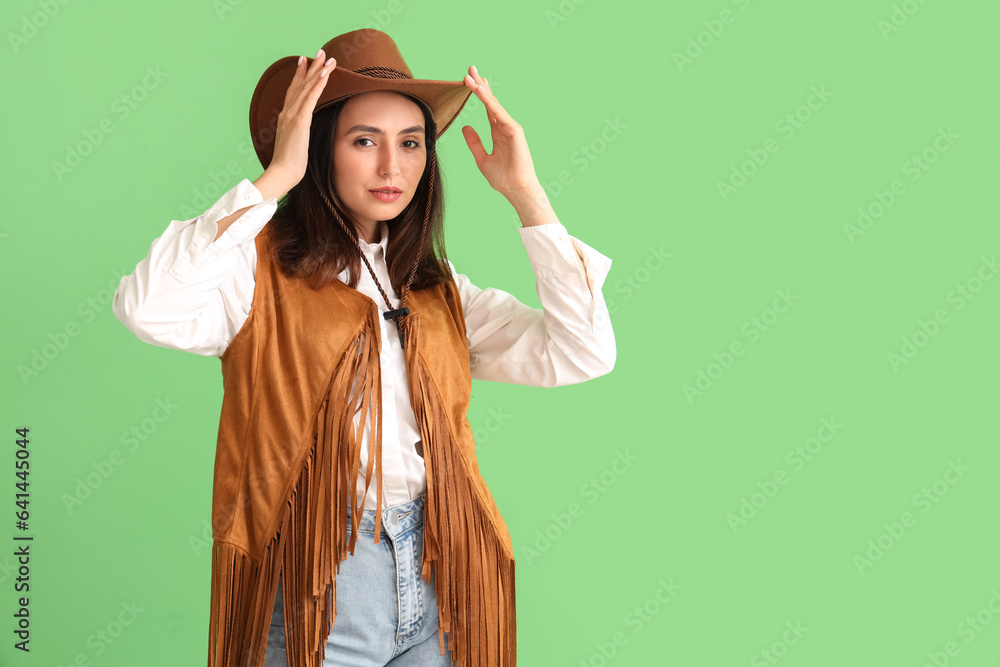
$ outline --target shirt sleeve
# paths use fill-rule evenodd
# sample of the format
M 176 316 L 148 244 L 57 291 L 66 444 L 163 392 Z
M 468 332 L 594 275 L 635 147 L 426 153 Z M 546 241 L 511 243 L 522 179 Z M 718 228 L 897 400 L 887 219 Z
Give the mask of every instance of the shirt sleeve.
M 249 179 L 244 179 L 220 197 L 205 213 L 189 220 L 171 222 L 161 236 L 151 243 L 147 256 L 137 264 L 133 273 L 122 277 L 113 297 L 112 309 L 117 318 L 142 341 L 159 346 L 186 351 L 205 356 L 221 356 L 249 314 L 253 294 L 256 266 L 255 237 L 278 208 L 275 197 L 265 200 Z M 248 205 L 253 205 L 216 240 L 219 220 Z
M 616 361 L 616 345 L 607 306 L 601 290 L 611 265 L 611 260 L 569 234 L 561 222 L 520 228 L 521 237 L 536 277 L 536 288 L 542 309 L 531 308 L 501 289 L 477 287 L 451 265 L 461 297 L 466 324 L 472 378 L 477 379 L 544 387 L 553 387 L 583 382 L 610 373 Z

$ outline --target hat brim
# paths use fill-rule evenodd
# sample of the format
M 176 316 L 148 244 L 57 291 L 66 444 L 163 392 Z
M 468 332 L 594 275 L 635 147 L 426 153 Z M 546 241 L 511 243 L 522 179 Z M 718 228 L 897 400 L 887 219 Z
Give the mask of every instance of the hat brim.
M 388 79 L 365 76 L 345 69 L 336 68 L 327 75 L 329 79 L 316 103 L 314 112 L 352 95 L 378 90 L 391 90 L 411 95 L 422 101 L 431 109 L 437 129 L 436 138 L 440 137 L 459 114 L 473 91 L 462 81 L 457 82 L 421 79 Z M 263 167 L 267 168 L 273 156 L 274 140 L 278 114 L 283 109 L 286 92 L 294 76 L 298 60 L 298 56 L 288 56 L 273 63 L 260 78 L 252 96 L 249 112 L 250 131 L 254 148 Z M 314 59 L 307 58 L 307 68 Z

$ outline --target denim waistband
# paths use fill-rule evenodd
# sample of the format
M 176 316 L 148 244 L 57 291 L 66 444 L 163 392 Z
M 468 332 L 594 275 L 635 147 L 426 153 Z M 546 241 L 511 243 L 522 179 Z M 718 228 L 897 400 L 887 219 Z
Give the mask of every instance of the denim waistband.
M 387 536 L 391 535 L 396 536 L 406 531 L 423 525 L 423 512 L 426 494 L 422 494 L 409 502 L 381 510 L 381 519 L 380 534 Z M 377 509 L 364 509 L 359 519 L 359 532 L 374 535 L 375 520 Z M 348 507 L 348 517 L 352 516 L 352 508 Z M 351 531 L 351 522 L 349 517 L 348 524 L 348 531 Z

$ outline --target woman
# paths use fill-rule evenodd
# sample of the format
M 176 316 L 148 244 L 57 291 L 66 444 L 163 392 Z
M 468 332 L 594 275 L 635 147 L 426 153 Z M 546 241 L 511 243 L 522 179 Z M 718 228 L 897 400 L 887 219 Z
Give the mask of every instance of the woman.
M 310 59 L 285 57 L 265 70 L 251 101 L 251 137 L 265 172 L 251 184 L 245 178 L 200 217 L 171 224 L 116 292 L 112 309 L 142 341 L 221 358 L 224 388 L 213 483 L 213 543 L 209 665 L 246 665 L 514 665 L 514 562 L 509 533 L 475 461 L 475 444 L 467 416 L 472 378 L 539 386 L 574 384 L 611 372 L 617 351 L 601 289 L 611 260 L 566 233 L 543 193 L 522 132 L 472 66 L 462 83 L 414 79 L 390 37 L 367 28 L 339 35 Z M 473 286 L 443 255 L 442 191 L 434 144 L 474 92 L 484 104 L 491 126 L 493 153 L 487 153 L 473 128 L 462 130 L 481 174 L 513 204 L 523 224 L 521 235 L 536 275 L 542 310 L 528 308 L 507 292 Z

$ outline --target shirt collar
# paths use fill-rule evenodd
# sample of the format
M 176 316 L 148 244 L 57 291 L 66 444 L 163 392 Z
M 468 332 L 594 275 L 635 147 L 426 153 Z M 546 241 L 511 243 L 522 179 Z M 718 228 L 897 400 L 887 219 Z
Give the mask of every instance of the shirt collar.
M 376 243 L 369 243 L 363 239 L 359 238 L 358 241 L 362 249 L 368 251 L 374 256 L 378 248 L 382 248 L 383 257 L 386 256 L 388 237 L 388 226 L 386 221 L 378 221 L 377 228 L 380 233 L 380 240 Z

